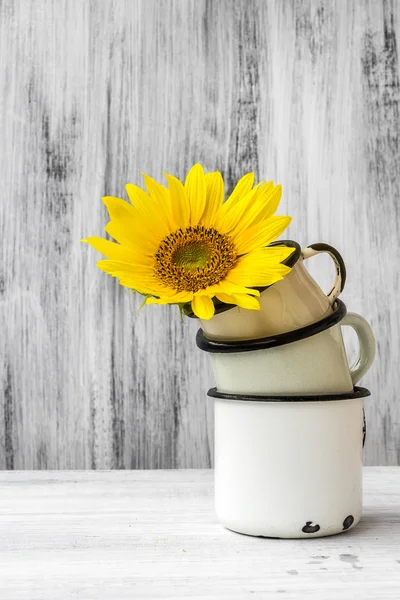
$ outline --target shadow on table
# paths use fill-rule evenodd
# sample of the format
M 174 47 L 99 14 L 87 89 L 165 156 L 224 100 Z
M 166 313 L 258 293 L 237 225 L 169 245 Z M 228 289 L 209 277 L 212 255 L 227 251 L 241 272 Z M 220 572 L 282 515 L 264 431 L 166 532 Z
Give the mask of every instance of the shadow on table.
M 329 537 L 344 536 L 349 538 L 361 536 L 367 532 L 370 536 L 374 534 L 379 535 L 387 535 L 388 531 L 395 530 L 400 532 L 400 507 L 396 510 L 388 510 L 382 513 L 364 513 L 357 525 L 347 531 L 339 532 L 333 535 L 312 537 L 308 538 L 301 538 L 301 542 L 307 539 L 311 542 L 319 543 L 325 536 L 327 540 Z M 254 536 L 232 530 L 221 526 L 223 530 L 227 531 L 236 535 L 261 540 L 279 540 L 282 542 L 292 542 L 294 538 L 284 538 L 261 536 Z
M 345 534 L 350 537 L 361 535 L 365 532 L 370 532 L 374 530 L 378 533 L 386 532 L 388 528 L 396 528 L 400 523 L 400 507 L 399 509 L 377 513 L 368 513 L 363 515 L 359 523 Z

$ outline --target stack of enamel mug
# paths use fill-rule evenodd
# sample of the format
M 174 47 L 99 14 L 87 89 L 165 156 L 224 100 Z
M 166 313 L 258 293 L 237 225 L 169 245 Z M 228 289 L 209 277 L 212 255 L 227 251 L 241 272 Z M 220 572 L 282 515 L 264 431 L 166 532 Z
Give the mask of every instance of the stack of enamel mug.
M 215 401 L 215 500 L 217 516 L 223 525 L 235 531 L 256 536 L 287 538 L 325 536 L 348 530 L 360 520 L 362 509 L 362 450 L 365 434 L 363 399 L 370 395 L 369 390 L 355 386 L 371 366 L 376 351 L 373 331 L 363 317 L 349 311 L 338 297 L 343 289 L 346 277 L 343 259 L 335 249 L 325 244 L 315 244 L 302 250 L 296 242 L 280 241 L 274 244 L 296 248 L 285 264 L 293 268 L 283 280 L 261 291 L 259 312 L 228 305 L 217 306 L 215 317 L 202 323 L 196 339 L 199 348 L 209 353 L 216 383 L 208 393 Z M 335 263 L 336 277 L 331 292 L 325 295 L 304 266 L 304 260 L 321 253 L 328 253 Z M 354 365 L 349 366 L 342 335 L 344 326 L 352 327 L 358 336 L 359 353 Z

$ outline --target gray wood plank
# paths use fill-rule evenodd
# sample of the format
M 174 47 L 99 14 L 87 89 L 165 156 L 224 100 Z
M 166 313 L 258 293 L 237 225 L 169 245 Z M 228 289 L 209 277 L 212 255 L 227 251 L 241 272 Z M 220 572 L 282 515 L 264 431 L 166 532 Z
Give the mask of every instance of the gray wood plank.
M 19 2 L 4 0 L 0 5 L 0 127 L 3 142 L 0 146 L 2 260 L 0 267 L 0 469 L 67 468 L 148 468 L 209 467 L 212 463 L 212 405 L 204 396 L 213 379 L 207 359 L 194 346 L 195 322 L 179 320 L 176 308 L 150 307 L 137 316 L 139 301 L 94 267 L 98 253 L 79 244 L 79 239 L 90 234 L 102 235 L 107 213 L 99 198 L 106 194 L 124 196 L 124 183 L 139 181 L 143 170 L 161 181 L 163 169 L 183 177 L 191 164 L 200 160 L 207 169 L 221 169 L 229 190 L 247 169 L 283 184 L 282 212 L 294 215 L 288 236 L 304 244 L 325 240 L 342 251 L 349 271 L 343 301 L 370 321 L 377 335 L 379 357 L 363 383 L 373 392 L 366 404 L 368 431 L 365 458 L 367 464 L 400 465 L 399 351 L 400 321 L 398 312 L 399 210 L 399 4 L 391 1 L 315 2 L 173 0 L 169 2 L 112 0 L 84 3 L 74 0 L 26 0 Z M 315 258 L 310 270 L 328 289 L 327 261 Z M 354 339 L 348 338 L 349 352 L 354 354 Z
M 8 600 L 41 600 L 149 598 L 224 598 L 232 600 L 250 596 L 257 599 L 272 597 L 324 599 L 331 600 L 361 598 L 368 600 L 397 599 L 400 582 L 400 523 L 398 507 L 400 500 L 400 469 L 395 467 L 369 467 L 364 470 L 365 490 L 364 515 L 357 527 L 345 533 L 330 537 L 299 540 L 262 539 L 233 533 L 218 524 L 213 511 L 212 471 L 202 470 L 114 471 L 0 472 L 0 553 L 1 563 L 0 596 Z

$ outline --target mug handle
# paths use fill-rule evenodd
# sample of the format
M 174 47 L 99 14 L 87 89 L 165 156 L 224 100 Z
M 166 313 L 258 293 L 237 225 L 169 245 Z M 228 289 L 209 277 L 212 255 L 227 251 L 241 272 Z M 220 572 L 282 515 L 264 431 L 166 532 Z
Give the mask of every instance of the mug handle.
M 350 368 L 350 373 L 353 384 L 354 385 L 363 377 L 372 365 L 376 351 L 376 341 L 371 327 L 365 319 L 356 313 L 347 313 L 340 323 L 341 326 L 349 326 L 354 329 L 357 335 L 359 343 L 359 356 Z
M 342 257 L 338 251 L 333 247 L 324 243 L 316 243 L 302 249 L 301 253 L 304 260 L 321 253 L 328 253 L 335 263 L 336 274 L 333 286 L 331 290 L 327 295 L 328 299 L 332 305 L 344 288 L 346 280 L 346 268 Z

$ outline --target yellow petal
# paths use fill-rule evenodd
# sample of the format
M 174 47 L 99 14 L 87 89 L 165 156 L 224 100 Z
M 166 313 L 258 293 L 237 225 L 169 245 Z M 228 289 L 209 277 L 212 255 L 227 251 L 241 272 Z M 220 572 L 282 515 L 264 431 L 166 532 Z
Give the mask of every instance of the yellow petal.
M 276 217 L 272 217 L 249 228 L 233 237 L 237 252 L 240 255 L 251 252 L 261 247 L 266 246 L 272 242 L 281 235 L 291 222 L 292 218 L 285 216 L 280 216 Z M 289 256 L 295 250 L 290 248 L 286 248 L 286 255 L 285 254 L 285 248 L 280 248 L 279 251 L 285 257 L 280 260 L 283 260 Z
M 222 302 L 228 304 L 233 304 L 246 309 L 251 310 L 260 310 L 260 305 L 258 300 L 252 296 L 244 294 L 228 294 L 220 293 L 215 296 Z
M 193 292 L 181 292 L 175 294 L 171 296 L 163 296 L 159 298 L 150 297 L 146 299 L 146 304 L 166 304 L 185 303 L 190 302 L 193 298 Z
M 102 199 L 107 208 L 109 215 L 112 220 L 119 220 L 123 221 L 134 222 L 135 213 L 133 207 L 129 203 L 122 199 L 116 197 L 110 196 L 106 196 L 102 198 Z
M 126 184 L 126 190 L 129 198 L 133 206 L 139 206 L 146 205 L 149 201 L 149 195 L 143 190 L 138 186 L 134 184 Z
M 202 289 L 202 294 L 211 297 L 219 293 L 236 294 L 250 294 L 256 296 L 260 296 L 259 290 L 253 289 L 240 285 L 231 282 L 226 279 L 224 279 L 217 284 L 209 286 L 203 290 Z
M 258 188 L 254 188 L 238 201 L 235 204 L 231 209 L 227 209 L 227 202 L 224 203 L 217 213 L 215 219 L 215 225 L 217 230 L 224 234 L 230 233 L 241 219 L 244 212 L 248 206 L 251 206 L 259 193 Z
M 241 285 L 247 286 L 262 287 L 272 284 L 280 280 L 292 270 L 288 267 L 278 262 L 275 257 L 274 248 L 263 248 L 245 255 L 240 258 L 235 266 L 227 275 L 226 279 L 231 282 Z
M 206 207 L 201 220 L 201 224 L 207 227 L 213 226 L 215 217 L 220 207 L 222 206 L 224 198 L 224 184 L 220 171 L 205 174 L 206 186 Z
M 106 225 L 105 230 L 113 239 L 117 241 L 125 247 L 129 248 L 132 250 L 136 250 L 136 245 L 130 237 L 124 235 L 124 232 L 122 228 L 119 228 L 116 221 L 111 221 Z
M 235 235 L 241 231 L 243 231 L 253 224 L 260 214 L 265 208 L 267 202 L 274 189 L 272 182 L 269 182 L 255 188 L 247 195 L 240 200 L 227 214 L 222 225 L 225 231 L 230 233 L 231 235 Z
M 238 182 L 233 191 L 225 203 L 227 208 L 231 208 L 252 189 L 254 182 L 254 173 L 250 172 L 242 177 Z
M 154 221 L 147 220 L 132 206 L 127 202 L 118 198 L 109 196 L 102 199 L 107 208 L 113 224 L 111 227 L 113 233 L 106 228 L 107 232 L 115 239 L 121 243 L 134 247 L 138 246 L 146 246 L 148 241 L 157 248 L 162 238 L 160 234 L 156 235 L 150 228 L 154 228 Z
M 277 185 L 268 196 L 268 199 L 266 199 L 264 207 L 260 212 L 254 221 L 253 224 L 257 223 L 263 220 L 267 219 L 273 215 L 274 215 L 279 205 L 282 195 L 282 185 Z
M 156 198 L 151 197 L 139 187 L 133 184 L 126 184 L 126 191 L 131 201 L 134 206 L 136 218 L 141 220 L 141 226 L 146 231 L 150 231 L 158 243 L 163 239 L 171 232 L 171 227 L 167 218 L 168 208 L 165 203 Z
M 146 187 L 150 196 L 157 200 L 162 204 L 167 202 L 169 198 L 169 192 L 167 188 L 157 182 L 149 176 L 143 173 L 143 175 Z
M 287 268 L 283 268 L 273 269 L 266 269 L 251 272 L 247 271 L 243 271 L 238 268 L 236 268 L 230 272 L 228 279 L 234 283 L 240 282 L 245 285 L 261 287 L 265 287 L 282 280 L 285 275 L 291 270 Z
M 132 288 L 146 294 L 148 293 L 158 295 L 161 288 L 154 276 L 153 269 L 147 265 L 140 263 L 129 262 L 110 260 L 102 260 L 97 263 L 98 268 L 111 275 L 120 279 L 121 285 Z
M 190 220 L 190 206 L 186 191 L 181 182 L 175 177 L 166 173 L 164 173 L 167 179 L 171 197 L 171 205 L 175 221 L 179 227 L 177 228 L 185 229 L 189 226 Z
M 109 274 L 118 279 L 121 286 L 126 287 L 142 294 L 146 295 L 155 292 L 153 292 L 147 287 L 145 283 L 139 281 L 135 278 L 124 273 L 114 272 L 110 273 L 100 265 L 98 264 L 99 268 L 103 271 Z
M 169 190 L 144 173 L 143 175 L 145 184 L 152 201 L 157 208 L 157 210 L 164 220 L 168 223 L 171 232 L 179 228 L 175 221 L 172 209 Z
M 136 258 L 136 254 L 133 250 L 128 247 L 123 246 L 102 238 L 93 236 L 80 241 L 87 243 L 110 259 L 123 261 L 127 262 Z
M 115 240 L 128 249 L 132 250 L 136 254 L 142 254 L 148 256 L 152 256 L 154 255 L 159 244 L 154 241 L 149 235 L 148 230 L 141 231 L 136 228 L 125 232 L 124 224 L 118 221 L 111 221 L 105 226 L 105 231 Z
M 274 268 L 279 265 L 282 256 L 285 256 L 286 250 L 290 251 L 289 254 L 295 249 L 289 248 L 285 246 L 270 246 L 266 247 L 263 247 L 248 253 L 238 259 L 237 264 L 247 265 L 250 269 L 252 266 L 265 265 L 269 268 Z
M 127 262 L 111 260 L 98 261 L 97 266 L 103 271 L 119 279 L 121 285 L 134 289 L 145 295 L 149 295 L 156 296 L 162 299 L 176 298 L 170 302 L 183 302 L 190 301 L 193 296 L 192 292 L 187 292 L 177 293 L 176 289 L 170 287 L 161 282 L 157 279 L 151 266 L 137 262 Z
M 150 202 L 153 207 L 156 207 L 158 212 L 163 215 L 164 218 L 171 218 L 172 216 L 170 202 L 170 194 L 168 189 L 147 175 L 143 173 L 144 180 L 148 193 L 150 197 Z M 175 226 L 172 223 L 171 226 Z
M 191 303 L 191 306 L 194 313 L 198 318 L 206 320 L 210 319 L 214 314 L 215 310 L 214 305 L 210 297 L 201 295 L 197 294 L 199 295 L 195 295 Z
M 111 274 L 115 272 L 119 272 L 120 273 L 124 272 L 130 275 L 135 276 L 146 276 L 154 278 L 155 282 L 154 273 L 152 266 L 150 264 L 137 261 L 129 261 L 105 260 L 97 262 L 97 266 L 104 271 Z
M 188 196 L 190 207 L 190 223 L 193 227 L 197 226 L 205 209 L 206 201 L 206 183 L 203 169 L 200 164 L 195 164 L 190 170 L 185 181 L 185 189 Z

